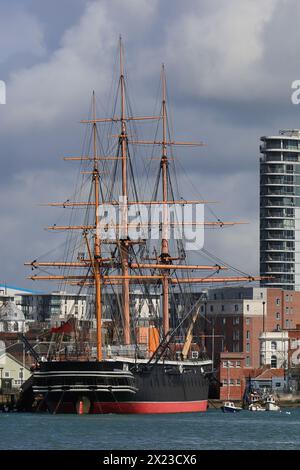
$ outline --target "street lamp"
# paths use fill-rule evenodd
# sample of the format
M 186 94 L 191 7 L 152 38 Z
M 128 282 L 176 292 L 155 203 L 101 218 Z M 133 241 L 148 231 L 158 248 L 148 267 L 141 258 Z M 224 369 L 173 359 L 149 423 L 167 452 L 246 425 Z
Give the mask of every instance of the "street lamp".
M 21 386 L 23 383 L 23 367 L 21 367 L 20 370 L 20 374 Z
M 265 301 L 262 302 L 263 308 L 263 332 L 265 332 Z
M 262 303 L 263 309 L 263 329 L 264 345 L 264 350 L 265 348 L 264 355 L 264 365 L 268 364 L 267 363 L 266 352 L 266 343 L 265 326 L 265 303 L 267 302 L 263 301 Z

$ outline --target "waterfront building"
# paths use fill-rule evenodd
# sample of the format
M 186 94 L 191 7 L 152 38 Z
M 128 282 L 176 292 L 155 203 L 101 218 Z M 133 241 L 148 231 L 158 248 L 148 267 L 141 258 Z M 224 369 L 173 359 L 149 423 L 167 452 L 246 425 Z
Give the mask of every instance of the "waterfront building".
M 271 332 L 263 332 L 259 338 L 260 342 L 260 362 L 262 366 L 268 366 L 272 368 L 281 368 L 288 369 L 289 338 L 289 331 L 273 331 Z
M 20 361 L 9 353 L 2 349 L 1 348 L 0 357 L 0 387 L 2 395 L 13 393 L 14 389 L 19 389 L 24 382 L 30 377 L 31 373 L 30 369 L 25 363 Z
M 220 384 L 219 393 L 219 398 L 222 400 L 242 400 L 248 379 L 251 378 L 251 383 L 254 389 L 261 390 L 272 390 L 278 393 L 286 392 L 288 384 L 287 375 L 284 368 L 272 368 L 267 366 L 259 368 L 246 367 L 245 362 L 245 353 L 238 353 L 224 352 L 220 354 L 220 362 L 218 370 L 218 379 Z
M 245 387 L 245 358 L 243 353 L 224 352 L 220 354 L 220 362 L 219 373 L 218 378 L 221 385 L 219 393 L 219 398 L 222 400 L 240 400 L 243 395 Z
M 228 287 L 224 288 L 209 289 L 205 300 L 201 304 L 201 328 L 204 333 L 206 347 L 208 354 L 212 356 L 216 367 L 220 362 L 220 353 L 225 351 L 245 354 L 245 367 L 256 368 L 261 367 L 261 343 L 260 338 L 263 332 L 278 332 L 295 329 L 300 322 L 300 292 L 283 290 L 279 288 L 251 287 Z
M 260 162 L 260 276 L 271 276 L 261 281 L 261 285 L 280 288 L 286 290 L 300 290 L 300 130 L 295 130 L 279 131 L 279 135 L 261 137 L 262 144 L 260 148 L 261 155 Z
M 26 318 L 29 319 L 40 322 L 50 322 L 53 326 L 57 326 L 69 316 L 73 316 L 79 320 L 87 319 L 87 304 L 86 295 L 69 293 L 62 291 L 56 292 L 41 294 L 30 293 L 21 295 L 20 302 L 20 306 Z

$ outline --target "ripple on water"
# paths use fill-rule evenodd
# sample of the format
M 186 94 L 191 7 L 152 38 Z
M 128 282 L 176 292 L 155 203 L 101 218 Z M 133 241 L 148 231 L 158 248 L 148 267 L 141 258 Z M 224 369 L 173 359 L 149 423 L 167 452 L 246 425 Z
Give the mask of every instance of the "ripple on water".
M 28 449 L 32 450 L 63 449 L 77 449 L 81 450 L 104 449 L 171 449 L 222 449 L 300 449 L 300 409 L 291 409 L 291 414 L 281 413 L 264 413 L 258 414 L 245 411 L 235 414 L 225 414 L 218 410 L 210 410 L 206 413 L 198 414 L 146 415 L 101 415 L 89 416 L 16 413 L 0 414 L 0 449 Z

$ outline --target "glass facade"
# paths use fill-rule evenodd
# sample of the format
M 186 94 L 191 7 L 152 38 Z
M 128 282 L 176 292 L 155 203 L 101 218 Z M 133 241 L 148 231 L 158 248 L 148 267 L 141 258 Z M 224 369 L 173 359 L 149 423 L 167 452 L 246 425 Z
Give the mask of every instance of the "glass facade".
M 300 264 L 297 259 L 297 254 L 300 250 L 300 219 L 300 188 L 300 131 L 280 131 L 279 136 L 261 137 L 262 144 L 260 148 L 261 155 L 260 160 L 260 275 L 270 277 L 261 281 L 261 285 L 266 286 L 300 290 L 298 275 L 300 280 Z

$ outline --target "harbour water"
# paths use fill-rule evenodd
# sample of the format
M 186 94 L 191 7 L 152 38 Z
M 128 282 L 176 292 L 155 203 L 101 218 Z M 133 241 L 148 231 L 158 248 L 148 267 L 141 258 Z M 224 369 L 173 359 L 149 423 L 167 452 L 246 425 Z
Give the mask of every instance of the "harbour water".
M 300 409 L 285 409 L 280 412 L 267 412 L 259 413 L 244 411 L 234 414 L 225 414 L 218 410 L 211 409 L 205 414 L 137 415 L 59 415 L 16 413 L 0 413 L 0 449 L 13 450 L 116 450 L 163 449 L 167 450 L 188 449 L 198 450 L 237 449 L 257 450 L 261 449 L 292 450 L 300 450 Z

